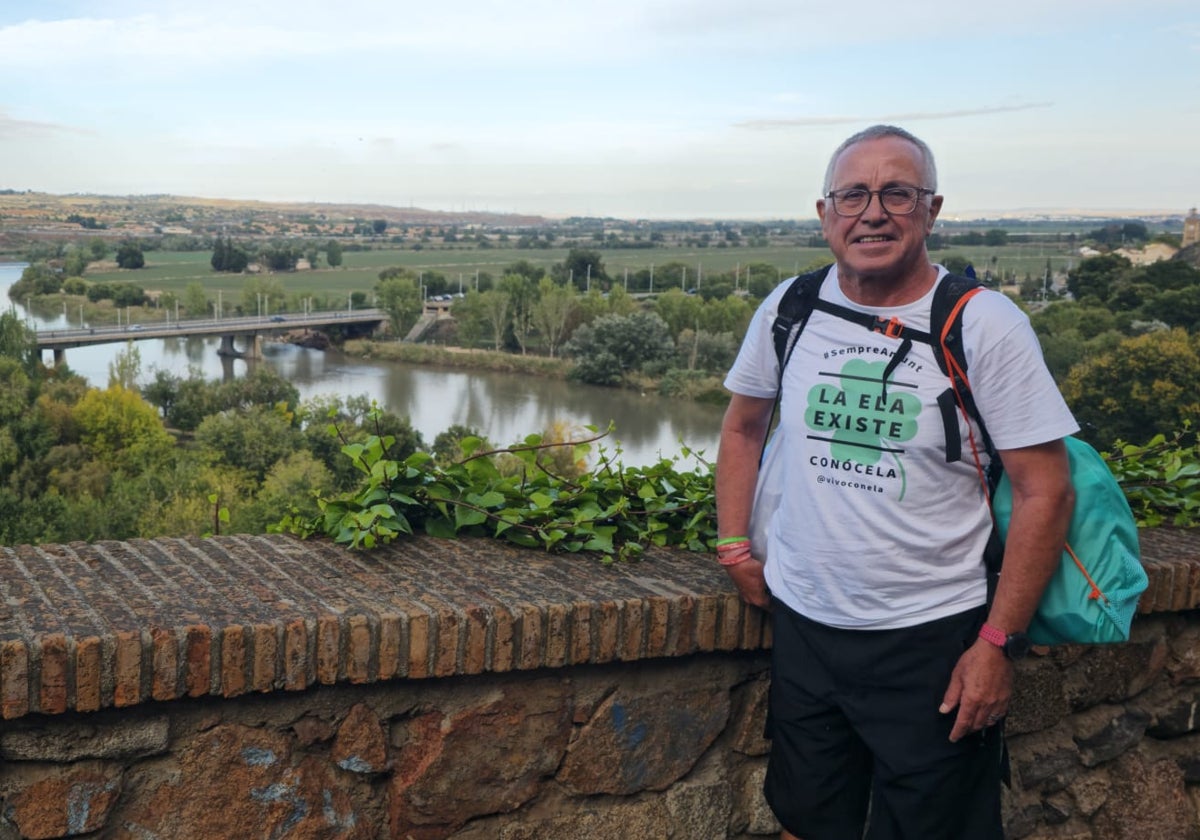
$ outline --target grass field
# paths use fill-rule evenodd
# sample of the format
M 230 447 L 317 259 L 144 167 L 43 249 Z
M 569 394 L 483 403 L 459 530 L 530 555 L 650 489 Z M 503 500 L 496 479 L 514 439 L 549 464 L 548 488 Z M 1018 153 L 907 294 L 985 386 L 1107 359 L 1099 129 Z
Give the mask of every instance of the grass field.
M 505 267 L 522 259 L 547 269 L 567 256 L 567 248 L 549 249 L 428 249 L 419 251 L 395 249 L 345 252 L 343 266 L 278 274 L 290 294 L 372 292 L 380 271 L 391 266 L 443 273 L 453 286 L 460 278 L 464 289 L 469 288 L 477 271 L 500 277 Z M 600 250 L 606 271 L 618 283 L 627 269 L 631 272 L 678 261 L 688 266 L 690 278 L 698 271 L 705 276 L 732 271 L 755 262 L 775 265 L 785 277 L 811 264 L 831 258 L 827 249 L 778 245 L 766 247 L 703 248 L 688 247 L 666 247 L 650 249 Z M 134 271 L 89 271 L 86 279 L 96 282 L 133 282 L 149 291 L 182 292 L 190 283 L 201 282 L 210 295 L 219 290 L 231 294 L 241 292 L 247 276 L 212 272 L 209 251 L 185 252 L 147 251 L 145 268 Z M 1053 272 L 1061 271 L 1077 261 L 1063 247 L 1048 244 L 948 249 L 930 254 L 935 262 L 951 254 L 969 259 L 981 274 L 989 265 L 1000 271 L 1041 276 L 1049 258 Z

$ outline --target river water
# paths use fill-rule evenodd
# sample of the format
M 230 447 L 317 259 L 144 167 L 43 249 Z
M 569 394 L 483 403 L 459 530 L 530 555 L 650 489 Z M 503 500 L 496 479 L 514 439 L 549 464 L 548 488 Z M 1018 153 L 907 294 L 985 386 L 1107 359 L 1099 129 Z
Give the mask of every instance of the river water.
M 429 445 L 438 433 L 455 424 L 475 427 L 496 444 L 510 444 L 559 422 L 575 427 L 595 425 L 602 430 L 612 422 L 616 432 L 602 443 L 611 452 L 619 445 L 625 465 L 643 465 L 681 453 L 681 444 L 715 461 L 722 408 L 627 391 L 534 377 L 359 360 L 331 351 L 312 350 L 281 343 L 265 342 L 262 361 L 224 360 L 217 355 L 218 338 L 138 340 L 143 383 L 151 380 L 158 369 L 183 377 L 194 369 L 210 380 L 244 374 L 250 364 L 266 364 L 295 385 L 303 400 L 327 394 L 345 398 L 365 395 L 396 414 L 407 415 Z M 96 387 L 107 386 L 110 363 L 125 346 L 119 343 L 67 350 L 65 363 Z M 28 318 L 38 331 L 80 327 L 80 313 L 63 310 Z M 0 304 L 14 305 L 19 315 L 28 317 L 23 306 L 8 301 L 7 290 L 20 276 L 24 264 L 0 263 Z

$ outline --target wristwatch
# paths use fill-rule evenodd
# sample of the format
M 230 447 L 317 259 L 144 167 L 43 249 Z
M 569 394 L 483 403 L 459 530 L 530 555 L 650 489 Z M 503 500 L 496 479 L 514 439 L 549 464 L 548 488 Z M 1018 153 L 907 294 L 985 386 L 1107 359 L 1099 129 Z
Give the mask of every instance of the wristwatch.
M 1004 631 L 984 622 L 979 632 L 979 638 L 1000 648 L 1008 659 L 1015 661 L 1021 659 L 1029 653 L 1031 647 L 1031 643 L 1026 633 L 1020 631 L 1006 635 Z

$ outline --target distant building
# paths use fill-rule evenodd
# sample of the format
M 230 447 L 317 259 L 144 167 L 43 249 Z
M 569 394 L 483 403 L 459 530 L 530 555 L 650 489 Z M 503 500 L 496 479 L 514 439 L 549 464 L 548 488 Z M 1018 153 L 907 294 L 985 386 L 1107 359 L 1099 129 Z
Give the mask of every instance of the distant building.
M 1182 247 L 1187 247 L 1194 244 L 1200 243 L 1200 216 L 1197 212 L 1197 208 L 1193 207 L 1184 222 L 1182 241 Z
M 1177 253 L 1177 249 L 1168 244 L 1156 242 L 1147 244 L 1143 249 L 1129 249 L 1123 248 L 1117 249 L 1114 253 L 1125 257 L 1134 265 L 1146 265 L 1163 260 L 1169 260 Z

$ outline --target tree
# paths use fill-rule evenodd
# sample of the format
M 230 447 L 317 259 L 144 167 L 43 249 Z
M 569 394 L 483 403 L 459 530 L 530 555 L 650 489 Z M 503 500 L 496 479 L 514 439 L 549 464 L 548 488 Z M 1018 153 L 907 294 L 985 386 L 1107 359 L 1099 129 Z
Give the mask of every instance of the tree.
M 213 253 L 210 263 L 215 271 L 233 273 L 240 273 L 246 269 L 250 261 L 250 255 L 244 247 L 230 239 L 224 239 L 220 235 L 215 240 Z
M 532 321 L 545 340 L 549 355 L 553 358 L 566 337 L 568 328 L 572 318 L 578 307 L 575 295 L 569 290 L 556 284 L 548 278 L 544 278 L 539 282 L 540 294 L 532 312 Z
M 508 274 L 500 279 L 498 286 L 499 291 L 508 295 L 512 334 L 523 355 L 525 355 L 530 337 L 535 327 L 533 312 L 537 300 L 538 286 L 528 277 L 518 274 Z
M 227 411 L 207 416 L 196 429 L 195 438 L 197 444 L 215 454 L 219 463 L 249 471 L 256 483 L 261 483 L 269 470 L 279 461 L 299 449 L 301 441 L 300 434 L 285 414 L 273 408 L 257 405 L 242 411 Z
M 1067 287 L 1072 296 L 1078 301 L 1091 296 L 1101 303 L 1107 302 L 1113 284 L 1125 277 L 1133 266 L 1128 259 L 1116 254 L 1103 254 L 1085 259 L 1077 266 L 1068 272 Z
M 1063 394 L 1083 429 L 1080 435 L 1098 448 L 1108 448 L 1117 438 L 1132 443 L 1144 443 L 1157 433 L 1170 434 L 1190 423 L 1194 429 L 1200 421 L 1200 397 L 1195 388 L 1200 379 L 1200 337 L 1190 336 L 1182 329 L 1154 332 L 1121 341 L 1116 350 L 1084 360 L 1071 369 L 1062 387 Z
M 164 462 L 173 446 L 173 441 L 159 420 L 157 410 L 143 399 L 138 393 L 115 384 L 104 390 L 91 389 L 76 404 L 73 415 L 80 432 L 80 440 L 92 456 L 113 467 L 127 470 L 132 466 L 157 466 Z
M 617 385 L 626 374 L 639 370 L 654 369 L 668 364 L 676 349 L 668 326 L 656 313 L 639 312 L 629 316 L 608 315 L 598 318 L 591 324 L 580 327 L 566 345 L 566 352 L 578 360 L 571 373 L 572 377 L 591 384 Z
M 140 353 L 133 341 L 128 341 L 123 349 L 117 353 L 113 360 L 108 364 L 109 374 L 108 384 L 110 388 L 119 387 L 129 390 L 136 390 L 141 368 L 141 358 Z
M 135 242 L 127 240 L 120 244 L 117 251 L 116 260 L 118 267 L 125 269 L 138 269 L 143 268 L 145 264 L 145 260 L 142 246 Z
M 382 235 L 386 230 L 388 226 L 388 223 L 386 219 L 377 219 L 372 222 L 372 229 L 376 235 Z
M 592 249 L 571 248 L 559 272 L 563 279 L 570 279 L 578 289 L 586 291 L 589 281 L 599 287 L 608 288 L 609 279 L 604 268 L 600 252 Z
M 491 329 L 494 350 L 499 351 L 504 340 L 505 332 L 509 324 L 509 313 L 510 301 L 508 293 L 498 290 L 489 290 L 479 294 L 479 301 L 483 315 Z
M 192 282 L 185 287 L 182 298 L 182 306 L 191 317 L 196 318 L 206 317 L 209 313 L 209 303 L 203 285 L 198 282 Z
M 388 313 L 394 336 L 402 339 L 415 324 L 422 313 L 423 303 L 418 277 L 407 269 L 380 280 L 375 287 L 377 306 Z
M 325 248 L 326 260 L 330 267 L 337 267 L 341 265 L 343 261 L 343 250 L 341 245 L 338 241 L 330 239 L 326 244 Z

